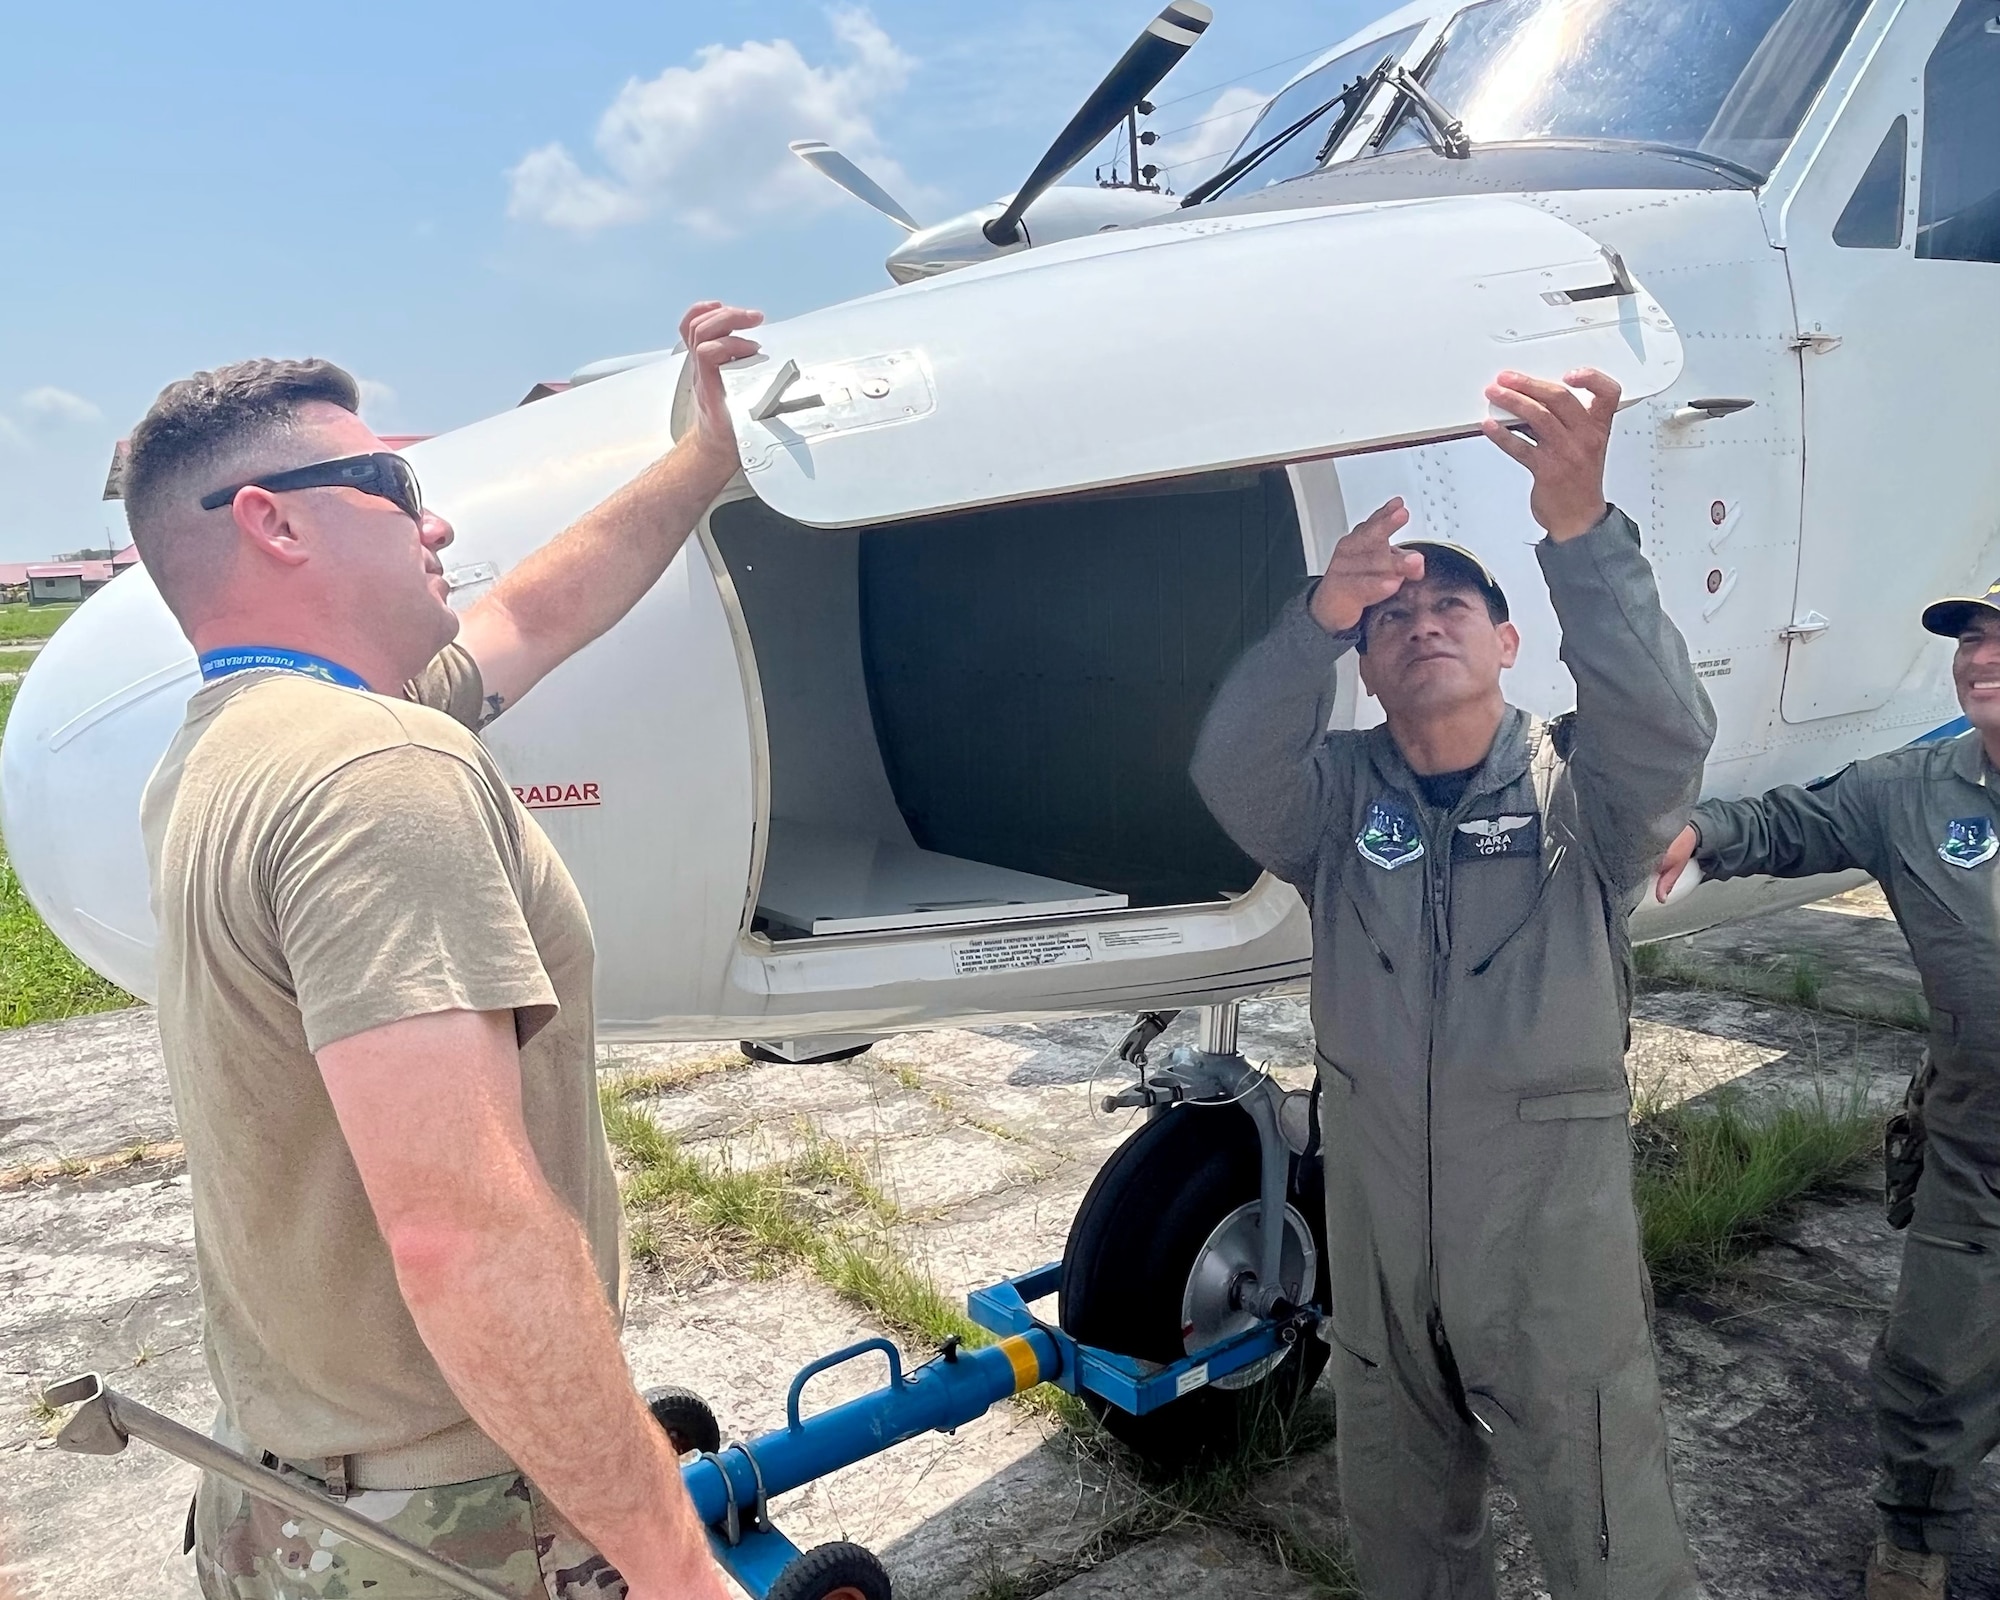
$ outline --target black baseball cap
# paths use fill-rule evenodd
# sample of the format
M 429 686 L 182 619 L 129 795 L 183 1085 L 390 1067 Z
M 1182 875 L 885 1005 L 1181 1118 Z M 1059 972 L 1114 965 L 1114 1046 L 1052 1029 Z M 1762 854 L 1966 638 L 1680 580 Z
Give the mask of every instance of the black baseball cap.
M 1944 637 L 1956 639 L 1961 633 L 1975 610 L 1984 610 L 2000 617 L 2000 581 L 1996 581 L 1979 597 L 1949 597 L 1938 600 L 1927 606 L 1921 615 L 1921 624 L 1928 631 Z

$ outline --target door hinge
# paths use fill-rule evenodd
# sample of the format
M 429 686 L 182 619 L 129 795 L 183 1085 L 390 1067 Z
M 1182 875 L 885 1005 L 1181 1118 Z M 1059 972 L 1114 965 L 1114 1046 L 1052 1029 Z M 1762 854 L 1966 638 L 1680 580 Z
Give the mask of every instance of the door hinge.
M 1815 611 L 1808 611 L 1804 616 L 1795 619 L 1779 632 L 1781 639 L 1788 641 L 1799 641 L 1808 640 L 1824 632 L 1830 625 L 1829 619 Z
M 1787 341 L 1787 348 L 1799 352 L 1827 353 L 1839 347 L 1843 337 L 1815 330 L 1796 334 Z

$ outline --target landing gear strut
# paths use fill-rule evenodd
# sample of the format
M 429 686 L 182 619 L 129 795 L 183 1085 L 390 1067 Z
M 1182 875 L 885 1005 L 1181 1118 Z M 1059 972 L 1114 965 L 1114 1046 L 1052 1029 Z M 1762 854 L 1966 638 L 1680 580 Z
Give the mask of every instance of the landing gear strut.
M 1147 1062 L 1145 1048 L 1172 1020 L 1171 1013 L 1144 1016 L 1119 1052 L 1138 1072 L 1137 1085 L 1106 1099 L 1106 1106 L 1145 1106 L 1150 1116 L 1100 1170 L 1072 1225 L 1061 1273 L 1061 1327 L 1081 1343 L 1161 1364 L 1176 1362 L 1271 1321 L 1293 1335 L 1260 1359 L 1190 1389 L 1167 1405 L 1137 1413 L 1086 1389 L 1084 1399 L 1110 1432 L 1155 1467 L 1174 1471 L 1236 1448 L 1261 1421 L 1283 1421 L 1313 1386 L 1329 1358 L 1325 1344 L 1292 1325 L 1327 1283 L 1323 1187 L 1308 1095 L 1288 1092 L 1250 1067 L 1235 1050 L 1235 1007 L 1205 1010 L 1199 1048 L 1179 1047 L 1156 1069 Z M 1267 1215 L 1283 1219 L 1275 1230 L 1264 1227 Z

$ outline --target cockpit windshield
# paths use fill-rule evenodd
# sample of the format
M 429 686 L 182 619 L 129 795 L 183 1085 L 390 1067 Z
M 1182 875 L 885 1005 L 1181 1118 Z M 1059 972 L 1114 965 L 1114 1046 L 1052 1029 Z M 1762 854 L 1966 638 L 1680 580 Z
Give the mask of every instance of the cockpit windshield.
M 1458 118 L 1473 144 L 1562 139 L 1644 144 L 1700 153 L 1766 177 L 1796 130 L 1866 8 L 1867 0 L 1488 0 L 1461 11 L 1450 24 L 1423 81 L 1435 99 Z M 1375 147 L 1382 151 L 1420 147 L 1428 141 L 1425 124 L 1406 106 Z
M 1384 59 L 1399 59 L 1420 30 L 1415 25 L 1384 36 L 1333 58 L 1282 90 L 1265 107 L 1221 171 L 1236 164 L 1294 124 L 1303 122 L 1296 132 L 1226 187 L 1228 192 L 1239 194 L 1297 177 L 1315 169 L 1327 155 L 1326 140 L 1342 110 L 1338 100 L 1344 88 L 1374 70 Z

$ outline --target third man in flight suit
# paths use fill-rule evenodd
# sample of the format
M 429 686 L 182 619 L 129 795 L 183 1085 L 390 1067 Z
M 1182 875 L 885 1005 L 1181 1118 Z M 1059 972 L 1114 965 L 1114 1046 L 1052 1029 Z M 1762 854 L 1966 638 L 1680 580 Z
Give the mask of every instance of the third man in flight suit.
M 1910 1090 L 1905 1129 L 1921 1137 L 1921 1178 L 1915 1177 L 1909 1142 L 1891 1140 L 1890 1221 L 1909 1229 L 1896 1301 L 1871 1362 L 1882 1463 L 1876 1498 L 1883 1522 L 1868 1568 L 1868 1600 L 1943 1600 L 1949 1555 L 1959 1549 L 1972 1502 L 1972 1473 L 2000 1441 L 2000 931 L 1995 930 L 2000 858 L 2000 587 L 1978 597 L 1941 599 L 1923 611 L 1922 626 L 1957 643 L 1952 675 L 1970 730 L 1854 763 L 1827 780 L 1740 800 L 1703 802 L 1660 864 L 1662 898 L 1692 858 L 1714 877 L 1765 874 L 1792 878 L 1861 868 L 1878 880 L 1915 956 L 1929 1008 L 1928 1054 Z
M 1673 1502 L 1631 1185 L 1626 1070 L 1631 959 L 1625 919 L 1693 802 L 1714 722 L 1630 520 L 1605 502 L 1602 473 L 1619 390 L 1605 374 L 1579 370 L 1558 383 L 1505 372 L 1486 392 L 1530 437 L 1487 423 L 1488 436 L 1532 472 L 1531 512 L 1548 537 L 1536 547 L 1579 696 L 1575 714 L 1550 724 L 1506 703 L 1499 680 L 1520 646 L 1497 582 L 1471 554 L 1436 542 L 1390 543 L 1408 514 L 1393 500 L 1338 543 L 1324 578 L 1244 657 L 1218 695 L 1198 743 L 1193 776 L 1214 813 L 1244 850 L 1301 891 L 1313 918 L 1312 1014 L 1321 1084 L 1340 1491 L 1369 1600 L 1478 1600 L 1496 1593 L 1486 1485 L 1494 1467 L 1518 1499 L 1557 1600 L 1680 1600 L 1699 1591 Z M 1327 731 L 1337 662 L 1352 650 L 1387 723 L 1365 731 Z

